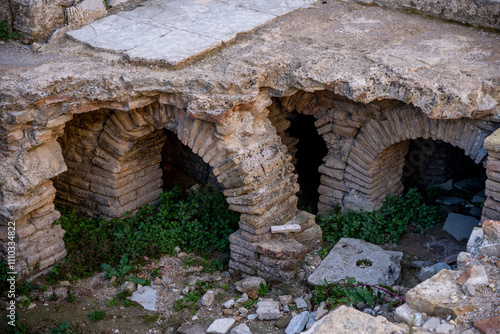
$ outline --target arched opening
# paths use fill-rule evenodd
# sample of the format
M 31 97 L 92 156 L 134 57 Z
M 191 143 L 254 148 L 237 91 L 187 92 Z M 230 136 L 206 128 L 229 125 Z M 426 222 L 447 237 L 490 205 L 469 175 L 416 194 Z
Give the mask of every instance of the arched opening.
M 469 157 L 465 155 L 465 151 L 448 143 L 438 140 L 418 138 L 410 141 L 408 152 L 405 158 L 402 180 L 405 190 L 415 186 L 422 194 L 426 194 L 428 202 L 439 202 L 446 211 L 469 215 L 480 218 L 482 211 L 482 205 L 486 198 L 485 192 L 486 170 L 482 163 L 477 164 Z
M 180 187 L 182 190 L 186 190 L 196 184 L 204 185 L 209 184 L 219 191 L 223 191 L 223 185 L 218 182 L 216 177 L 213 172 L 213 168 L 209 164 L 205 163 L 201 157 L 193 152 L 190 148 L 182 143 L 172 131 L 165 130 L 166 140 L 161 153 L 162 159 L 161 163 L 163 186 L 164 190 L 170 189 L 176 185 Z
M 297 194 L 299 201 L 299 207 L 305 208 L 310 212 L 316 213 L 319 199 L 319 194 L 318 189 L 320 185 L 320 180 L 321 174 L 318 169 L 323 163 L 323 158 L 329 153 L 324 140 L 318 133 L 315 124 L 316 120 L 314 116 L 301 114 L 294 110 L 287 118 L 291 124 L 287 131 L 291 137 L 299 139 L 295 146 L 296 150 L 295 156 L 295 168 L 298 175 L 298 182 L 300 186 L 300 190 Z

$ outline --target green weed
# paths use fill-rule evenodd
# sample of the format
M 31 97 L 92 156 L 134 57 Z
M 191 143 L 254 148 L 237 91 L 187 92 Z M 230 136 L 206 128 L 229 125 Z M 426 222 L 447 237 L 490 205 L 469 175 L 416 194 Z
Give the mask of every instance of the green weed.
M 88 316 L 91 322 L 97 322 L 103 319 L 106 313 L 105 311 L 99 310 L 95 310 L 88 314 Z
M 19 38 L 19 33 L 16 31 L 11 29 L 7 21 L 8 20 L 4 20 L 0 22 L 0 40 L 3 40 L 4 42 L 8 42 L 9 39 L 15 39 Z

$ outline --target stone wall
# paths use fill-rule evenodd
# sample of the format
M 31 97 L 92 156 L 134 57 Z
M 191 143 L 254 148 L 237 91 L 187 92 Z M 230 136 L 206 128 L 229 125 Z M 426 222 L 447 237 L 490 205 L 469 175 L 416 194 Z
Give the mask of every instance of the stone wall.
M 73 27 L 78 27 L 106 14 L 106 9 L 102 0 L 2 0 L 0 7 L 0 21 L 7 20 L 11 27 L 19 32 L 22 43 L 44 42 L 57 29 L 69 24 Z
M 47 268 L 65 255 L 61 226 L 51 224 L 60 216 L 53 206 L 55 191 L 52 179 L 58 191 L 58 202 L 72 206 L 82 213 L 109 218 L 122 217 L 126 211 L 133 212 L 142 206 L 159 200 L 162 190 L 161 152 L 165 139 L 165 130 L 172 131 L 183 145 L 202 158 L 211 168 L 218 181 L 223 187 L 230 209 L 241 213 L 240 229 L 231 239 L 232 246 L 230 268 L 252 275 L 256 269 L 266 278 L 287 279 L 295 276 L 295 267 L 310 247 L 316 247 L 321 239 L 321 231 L 314 221 L 314 216 L 297 210 L 297 185 L 290 157 L 267 117 L 270 99 L 263 95 L 245 110 L 236 111 L 223 122 L 215 123 L 191 118 L 173 95 L 158 95 L 125 102 L 86 103 L 67 104 L 65 97 L 49 98 L 38 102 L 39 109 L 50 120 L 39 120 L 33 124 L 33 119 L 14 118 L 6 123 L 12 125 L 12 129 L 5 125 L 3 142 L 13 143 L 5 148 L 13 151 L 2 163 L 12 172 L 2 173 L 2 222 L 5 227 L 8 221 L 15 221 L 18 225 L 19 250 L 18 257 L 22 259 L 21 276 L 33 276 Z M 271 235 L 270 226 L 299 222 L 303 231 L 286 237 Z M 43 142 L 36 142 L 36 148 L 21 143 L 27 131 Z M 30 206 L 16 209 L 10 191 L 19 197 L 18 206 Z M 34 118 L 38 111 L 31 110 L 26 114 Z
M 323 136 L 329 150 L 324 163 L 318 170 L 322 173 L 319 190 L 320 196 L 318 207 L 318 213 L 325 213 L 338 204 L 343 210 L 352 209 L 374 210 L 380 208 L 387 194 L 398 195 L 403 192 L 402 173 L 410 140 L 419 138 L 440 140 L 462 149 L 465 155 L 472 159 L 476 164 L 485 164 L 488 151 L 483 146 L 484 140 L 498 127 L 498 123 L 492 121 L 488 117 L 476 120 L 466 119 L 447 120 L 443 119 L 430 119 L 415 108 L 395 101 L 384 101 L 372 103 L 367 105 L 351 102 L 342 97 L 327 91 L 320 91 L 313 93 L 299 91 L 293 95 L 281 99 L 281 104 L 287 111 L 296 110 L 300 113 L 314 116 L 317 120 L 315 124 L 319 134 Z

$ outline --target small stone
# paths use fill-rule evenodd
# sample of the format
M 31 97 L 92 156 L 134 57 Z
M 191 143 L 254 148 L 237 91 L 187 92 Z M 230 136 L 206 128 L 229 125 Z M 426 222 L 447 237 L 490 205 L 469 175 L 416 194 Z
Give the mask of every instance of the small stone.
M 288 305 L 292 303 L 292 296 L 290 295 L 281 295 L 283 296 L 279 296 L 279 300 L 280 302 L 283 306 Z
M 309 316 L 308 321 L 306 325 L 306 329 L 308 329 L 313 325 L 316 320 L 316 319 L 318 312 L 316 311 L 309 313 Z
M 234 312 L 230 309 L 223 309 L 223 311 L 222 311 L 224 315 L 232 315 L 233 313 Z
M 292 318 L 292 319 L 287 327 L 285 331 L 286 334 L 297 334 L 301 332 L 302 332 L 309 319 L 309 313 L 308 311 L 304 311 L 298 315 Z
M 442 323 L 444 324 L 441 324 L 435 329 L 436 333 L 443 334 L 451 333 L 454 331 L 455 327 L 453 325 L 446 323 Z
M 304 290 L 302 289 L 297 289 L 299 290 L 295 290 L 292 295 L 295 297 L 300 297 L 304 294 Z
M 194 277 L 190 279 L 189 279 L 187 283 L 187 286 L 195 286 L 197 283 L 202 281 L 200 277 Z
M 223 307 L 227 309 L 228 309 L 232 308 L 235 303 L 234 299 L 231 299 L 223 303 Z
M 457 266 L 460 267 L 464 264 L 467 259 L 469 259 L 469 254 L 466 252 L 460 252 L 457 257 Z
M 37 52 L 35 51 L 39 51 L 41 49 L 42 45 L 38 43 L 34 42 L 31 46 L 31 50 Z
M 213 290 L 209 290 L 203 295 L 202 300 L 202 305 L 205 306 L 211 306 L 214 300 L 215 296 L 215 292 Z
M 266 281 L 262 278 L 253 276 L 249 276 L 249 277 L 235 283 L 235 287 L 239 292 L 246 293 L 250 292 L 254 290 L 259 290 L 260 288 L 260 284 L 267 285 Z
M 240 316 L 235 314 L 232 318 L 237 322 L 241 322 L 243 319 L 244 318 Z M 238 313 L 237 311 L 236 313 Z
M 500 326 L 500 315 L 498 315 L 493 317 L 487 318 L 477 321 L 474 322 L 474 327 L 475 327 L 480 330 L 484 333 L 489 334 L 494 334 L 499 332 Z
M 316 320 L 320 319 L 322 316 L 328 313 L 328 309 L 326 308 L 326 304 L 325 302 L 321 302 L 317 310 L 317 313 Z
M 367 308 L 363 310 L 363 313 L 368 314 L 370 314 L 374 311 L 370 308 Z
M 117 277 L 116 276 L 112 276 L 109 283 L 111 286 L 115 281 L 116 283 Z
M 177 254 L 177 257 L 180 259 L 184 259 L 188 257 L 188 254 L 184 252 L 181 252 Z
M 174 249 L 174 252 L 177 254 L 181 252 L 181 248 L 178 246 L 177 245 Z
M 242 317 L 247 317 L 248 315 L 248 310 L 246 308 L 242 307 L 238 309 L 239 312 Z
M 282 329 L 282 328 L 286 328 L 292 319 L 292 318 L 293 317 L 290 316 L 286 317 L 278 319 L 274 325 L 275 325 L 275 327 Z
M 230 334 L 252 334 L 249 327 L 245 324 L 241 324 L 233 328 L 230 332 Z
M 284 305 L 283 308 L 283 312 L 285 312 L 285 313 L 290 311 L 289 306 L 288 305 Z
M 413 309 L 407 304 L 404 304 L 398 307 L 397 307 L 394 313 L 394 320 L 398 322 L 402 322 L 408 324 L 408 325 L 413 324 L 416 326 L 420 326 L 422 323 L 422 313 L 418 312 Z
M 214 334 L 226 334 L 233 325 L 235 322 L 235 320 L 231 318 L 225 318 L 221 319 L 218 319 L 213 322 L 209 327 L 207 330 L 207 333 Z
M 234 307 L 237 308 L 238 308 L 244 305 L 249 299 L 247 294 L 245 292 L 236 302 L 235 300 Z
M 162 280 L 158 277 L 156 277 L 153 283 L 153 285 L 162 285 Z
M 190 291 L 190 287 L 188 286 L 184 287 L 181 291 L 181 292 L 183 295 L 187 295 Z
M 132 292 L 136 291 L 136 285 L 135 283 L 130 281 L 127 281 L 122 284 L 120 289 L 121 291 L 128 290 Z
M 432 331 L 436 329 L 441 323 L 440 324 L 440 319 L 435 317 L 431 317 L 423 324 L 422 328 L 426 330 Z
M 257 319 L 258 315 L 256 314 L 251 314 L 247 316 L 248 321 L 249 320 L 253 320 Z
M 301 297 L 294 299 L 294 303 L 296 304 L 297 308 L 297 309 L 301 309 L 306 308 L 308 307 L 307 302 Z
M 32 302 L 33 303 L 30 303 L 27 309 L 30 310 L 36 307 L 36 304 Z
M 253 299 L 251 300 L 255 300 L 259 298 L 257 289 L 252 291 L 248 293 L 248 298 Z
M 258 316 L 259 320 L 275 320 L 279 318 L 280 316 L 280 306 L 279 302 L 270 300 L 264 300 L 257 303 L 257 310 L 256 312 Z
M 69 287 L 71 285 L 69 281 L 62 281 L 58 284 L 61 286 L 65 287 Z

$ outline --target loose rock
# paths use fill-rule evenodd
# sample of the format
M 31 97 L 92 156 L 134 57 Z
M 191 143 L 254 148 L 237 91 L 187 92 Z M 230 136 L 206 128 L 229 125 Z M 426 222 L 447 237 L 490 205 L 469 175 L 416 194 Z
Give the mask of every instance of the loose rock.
M 264 300 L 257 303 L 257 310 L 256 312 L 258 316 L 259 320 L 274 320 L 279 318 L 280 314 L 280 306 L 279 302 L 270 300 Z
M 305 311 L 292 318 L 290 322 L 285 331 L 286 334 L 297 334 L 301 332 L 305 327 L 309 319 L 309 311 Z
M 235 322 L 235 320 L 231 318 L 225 318 L 221 319 L 218 319 L 213 322 L 209 327 L 207 330 L 207 333 L 218 334 L 226 334 L 233 325 Z

